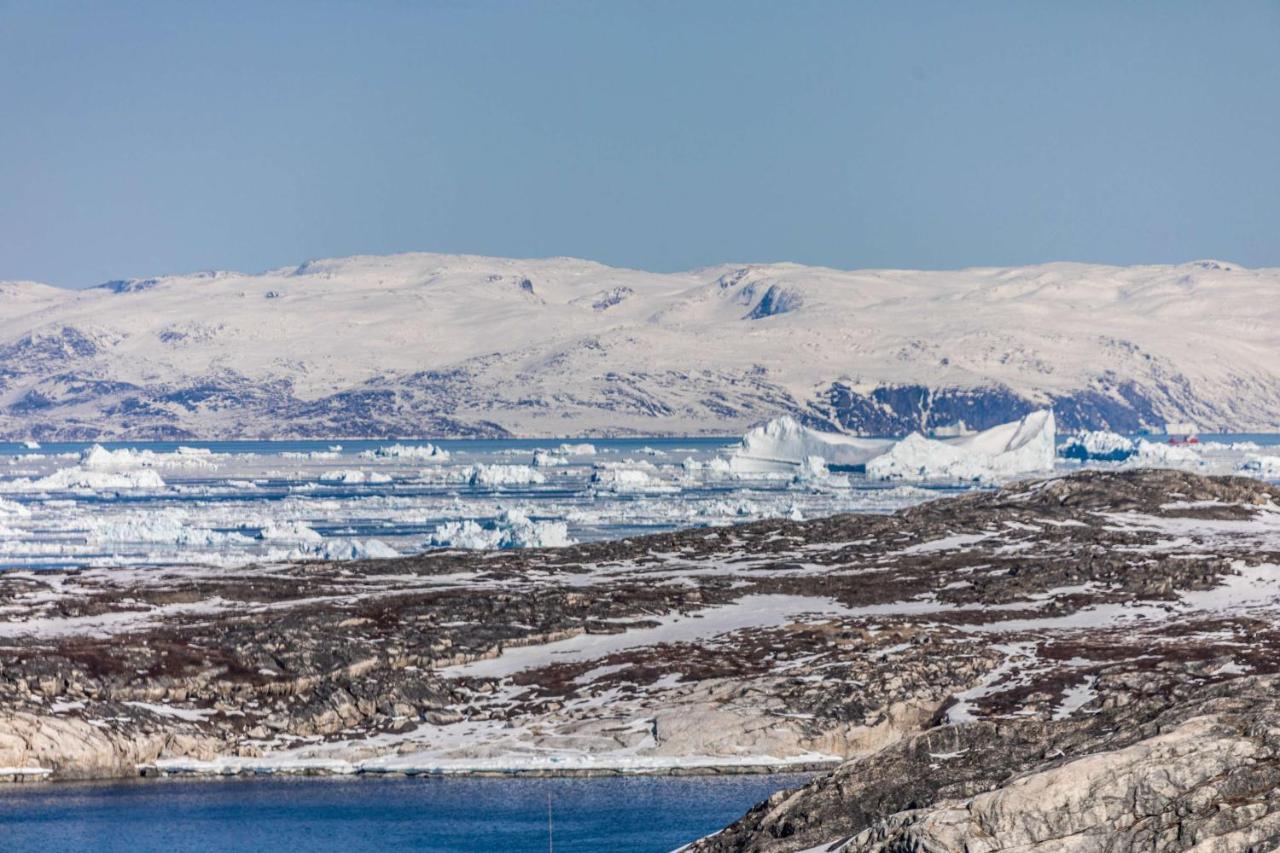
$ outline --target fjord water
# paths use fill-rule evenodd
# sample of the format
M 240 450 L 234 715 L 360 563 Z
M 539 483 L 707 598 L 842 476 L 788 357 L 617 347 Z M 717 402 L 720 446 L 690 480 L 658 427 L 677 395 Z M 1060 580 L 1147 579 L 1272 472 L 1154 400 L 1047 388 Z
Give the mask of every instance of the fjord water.
M 268 779 L 197 781 L 152 780 L 112 784 L 15 787 L 0 792 L 0 849 L 6 853 L 85 852 L 155 853 L 268 851 L 437 851 L 455 853 L 548 851 L 548 798 L 551 805 L 551 839 L 555 853 L 610 851 L 636 853 L 671 850 L 722 827 L 773 792 L 802 785 L 807 776 L 789 775 L 704 777 L 618 777 L 587 779 Z

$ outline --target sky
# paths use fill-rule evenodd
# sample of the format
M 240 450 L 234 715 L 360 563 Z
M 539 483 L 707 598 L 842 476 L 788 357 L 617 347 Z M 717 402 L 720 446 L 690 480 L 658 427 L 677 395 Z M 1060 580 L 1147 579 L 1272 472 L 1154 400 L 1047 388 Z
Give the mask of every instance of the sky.
M 788 261 L 837 267 L 947 268 L 1070 260 L 1124 264 L 1219 258 L 1250 266 L 1280 266 L 1280 3 L 1074 2 L 624 2 L 156 2 L 0 2 L 0 278 L 81 287 L 112 279 L 211 269 L 261 270 L 321 257 L 420 250 L 521 257 L 576 256 L 624 266 L 668 272 L 724 262 Z

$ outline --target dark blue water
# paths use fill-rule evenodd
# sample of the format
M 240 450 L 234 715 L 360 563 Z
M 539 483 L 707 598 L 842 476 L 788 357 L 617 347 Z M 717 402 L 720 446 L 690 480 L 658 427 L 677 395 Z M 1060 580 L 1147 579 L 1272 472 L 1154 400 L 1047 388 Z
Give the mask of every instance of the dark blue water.
M 88 785 L 58 784 L 0 789 L 0 852 L 15 853 L 96 851 L 130 853 L 282 851 L 536 851 L 548 851 L 548 798 L 550 794 L 554 853 L 668 851 L 720 828 L 777 790 L 799 786 L 807 777 L 794 775 L 718 777 L 647 777 L 580 779 L 286 779 L 191 781 L 160 780 Z

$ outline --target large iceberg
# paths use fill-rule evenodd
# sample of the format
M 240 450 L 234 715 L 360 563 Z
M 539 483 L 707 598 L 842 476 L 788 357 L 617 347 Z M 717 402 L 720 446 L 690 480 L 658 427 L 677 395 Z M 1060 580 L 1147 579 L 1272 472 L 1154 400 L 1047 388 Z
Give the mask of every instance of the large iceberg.
M 828 466 L 843 468 L 864 467 L 869 478 L 889 480 L 967 480 L 992 481 L 1019 474 L 1053 470 L 1056 434 L 1053 412 L 1041 409 L 1013 422 L 968 435 L 938 440 L 914 433 L 901 440 L 861 438 L 817 431 L 785 416 L 749 431 L 731 452 L 727 467 L 736 476 L 785 476 L 801 483 L 830 479 Z
M 811 457 L 821 457 L 828 466 L 857 467 L 886 452 L 893 444 L 893 440 L 860 438 L 831 433 L 824 433 L 802 425 L 790 416 L 782 416 L 747 432 L 729 456 L 729 469 L 737 475 L 770 474 L 794 475 L 806 464 L 805 460 Z
M 942 441 L 927 438 L 916 432 L 866 463 L 867 476 L 874 479 L 988 481 L 1021 474 L 1052 470 L 1055 456 L 1055 420 L 1051 410 L 1040 410 L 1029 414 L 1018 421 L 1000 425 L 964 438 Z

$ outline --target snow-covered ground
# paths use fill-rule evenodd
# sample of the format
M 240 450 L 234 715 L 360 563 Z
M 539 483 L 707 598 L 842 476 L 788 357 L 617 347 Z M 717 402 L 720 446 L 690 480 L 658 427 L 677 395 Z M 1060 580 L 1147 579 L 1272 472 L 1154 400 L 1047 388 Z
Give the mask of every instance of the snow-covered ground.
M 822 435 L 786 419 L 751 431 L 739 442 L 720 439 L 604 440 L 587 443 L 521 441 L 224 443 L 189 447 L 175 444 L 0 446 L 0 567 L 19 568 L 244 563 L 396 556 L 436 548 L 542 547 L 696 526 L 721 525 L 769 517 L 809 518 L 836 513 L 889 511 L 949 493 L 1077 467 L 1179 467 L 1204 473 L 1237 473 L 1267 479 L 1280 478 L 1280 436 L 1207 437 L 1198 445 L 1174 446 L 1157 437 L 1060 436 L 1055 457 L 1052 418 L 1036 415 L 977 435 L 933 439 L 915 435 L 898 442 Z
M 1202 429 L 1280 429 L 1280 271 L 1212 261 L 1163 266 L 1118 267 L 1069 263 L 953 271 L 837 270 L 789 264 L 727 265 L 660 275 L 565 258 L 537 260 L 410 254 L 315 261 L 253 275 L 225 271 L 121 281 L 77 292 L 28 282 L 0 282 L 0 436 L 174 438 L 451 435 L 734 434 L 783 413 L 801 414 L 865 434 L 904 434 L 913 429 L 984 428 L 1050 404 L 1069 427 L 1134 429 L 1191 420 Z

